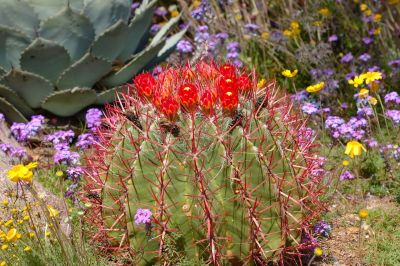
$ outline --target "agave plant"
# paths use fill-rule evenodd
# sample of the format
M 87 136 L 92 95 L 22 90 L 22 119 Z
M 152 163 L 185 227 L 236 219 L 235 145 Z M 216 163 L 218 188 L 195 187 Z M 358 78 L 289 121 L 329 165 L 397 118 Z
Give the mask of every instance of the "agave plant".
M 166 69 L 156 77 L 146 73 L 138 75 L 134 80 L 134 87 L 113 106 L 108 108 L 103 127 L 98 130 L 99 142 L 86 158 L 87 170 L 86 183 L 83 199 L 91 204 L 92 208 L 88 209 L 88 221 L 95 226 L 94 239 L 101 241 L 105 249 L 130 251 L 137 265 L 153 265 L 161 261 L 163 265 L 178 265 L 182 258 L 195 260 L 197 265 L 204 263 L 215 265 L 247 264 L 265 265 L 270 261 L 284 262 L 285 255 L 299 254 L 301 248 L 309 247 L 312 242 L 306 241 L 310 223 L 324 208 L 318 197 L 324 192 L 324 180 L 320 162 L 314 155 L 313 132 L 305 126 L 302 118 L 297 115 L 290 98 L 280 92 L 274 83 L 257 82 L 254 74 L 239 73 L 232 65 L 217 66 L 203 62 L 192 67 L 188 66 Z
M 172 19 L 149 41 L 148 30 L 157 0 L 144 0 L 133 16 L 131 16 L 131 0 L 0 0 L 0 109 L 10 120 L 21 121 L 39 110 L 45 110 L 59 116 L 71 116 L 88 106 L 94 104 L 103 104 L 113 100 L 116 91 L 121 90 L 121 85 L 138 72 L 162 60 L 174 49 L 175 45 L 184 34 L 184 30 L 168 38 L 166 36 L 172 26 L 179 20 L 179 16 Z

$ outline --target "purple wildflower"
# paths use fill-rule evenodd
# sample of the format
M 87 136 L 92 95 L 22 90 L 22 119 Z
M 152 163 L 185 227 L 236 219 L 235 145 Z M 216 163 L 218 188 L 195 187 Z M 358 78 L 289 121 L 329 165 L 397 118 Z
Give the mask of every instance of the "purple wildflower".
M 362 38 L 363 43 L 367 45 L 371 44 L 373 41 L 373 39 L 369 37 L 366 37 Z
M 69 167 L 66 171 L 69 179 L 75 182 L 77 182 L 79 181 L 81 176 L 83 175 L 83 171 L 81 167 L 80 166 L 77 166 L 73 167 Z
M 342 181 L 354 179 L 354 177 L 351 173 L 350 171 L 344 171 L 340 177 L 339 180 Z
M 387 94 L 384 97 L 384 102 L 386 103 L 390 103 L 390 102 L 398 104 L 400 104 L 400 97 L 398 93 L 396 92 L 391 92 Z
M 378 142 L 374 139 L 372 138 L 370 139 L 365 139 L 364 142 L 367 146 L 371 148 L 376 147 L 378 146 Z
M 5 120 L 5 118 L 3 113 L 0 113 L 0 122 L 6 121 Z
M 102 114 L 101 110 L 100 110 L 96 108 L 92 108 L 88 110 L 86 114 L 86 119 L 87 127 L 92 130 L 94 130 L 99 127 L 100 127 L 103 114 Z
M 341 61 L 343 63 L 348 63 L 352 61 L 354 57 L 353 56 L 351 52 L 348 53 L 342 56 Z
M 167 15 L 168 13 L 168 12 L 165 7 L 161 6 L 157 8 L 154 12 L 155 15 L 158 16 L 163 17 Z
M 386 114 L 396 125 L 400 125 L 400 111 L 398 110 L 388 110 L 387 109 Z
M 326 222 L 322 220 L 321 220 L 314 225 L 313 230 L 314 234 L 317 236 L 329 237 L 332 231 L 332 229 L 331 225 Z
M 312 103 L 307 103 L 309 102 L 305 103 L 304 103 L 301 108 L 304 113 L 311 115 L 317 113 L 318 113 L 319 109 L 317 108 L 319 107 Z
M 78 139 L 76 145 L 77 148 L 82 149 L 86 149 L 93 145 L 95 142 L 94 136 L 90 133 L 85 133 L 80 135 L 79 134 Z
M 132 12 L 136 10 L 140 5 L 140 3 L 139 2 L 135 2 L 131 4 L 131 10 Z
M 35 137 L 44 126 L 45 122 L 45 118 L 43 116 L 39 115 L 37 116 L 32 116 L 31 121 L 27 123 L 13 123 L 11 127 L 11 131 L 16 140 L 20 142 L 24 142 L 33 137 Z
M 224 32 L 219 32 L 221 33 L 218 33 L 215 35 L 217 39 L 227 39 L 229 37 L 228 33 Z
M 390 67 L 395 69 L 400 68 L 400 59 L 396 59 L 398 60 L 393 60 L 388 62 L 388 64 Z
M 159 24 L 153 24 L 150 28 L 150 33 L 154 35 L 155 34 L 161 29 L 161 25 Z
M 176 48 L 179 52 L 184 54 L 185 53 L 191 53 L 193 50 L 193 46 L 190 41 L 184 40 L 180 40 L 178 43 Z
M 74 165 L 78 164 L 80 156 L 77 152 L 75 152 L 68 150 L 56 150 L 56 152 L 54 155 L 54 162 L 58 164 L 70 165 Z
M 337 35 L 334 34 L 334 35 L 329 36 L 328 41 L 331 42 L 336 42 L 338 39 Z
M 52 134 L 47 135 L 45 138 L 46 140 L 52 142 L 53 144 L 66 143 L 70 143 L 72 142 L 74 137 L 75 137 L 75 133 L 71 130 L 63 131 L 65 130 L 59 130 L 61 131 L 57 131 Z
M 364 54 L 360 55 L 358 59 L 364 62 L 366 62 L 371 59 L 371 56 L 367 53 L 362 53 Z
M 303 102 L 308 99 L 309 95 L 307 91 L 305 90 L 304 90 L 297 92 L 298 93 L 292 95 L 291 97 L 293 101 L 301 103 L 302 102 Z
M 143 209 L 139 208 L 136 213 L 134 217 L 135 221 L 136 224 L 138 225 L 143 224 L 147 224 L 151 222 L 152 212 L 148 209 Z
M 357 110 L 357 115 L 361 116 L 372 117 L 374 114 L 373 109 L 370 107 L 362 107 Z

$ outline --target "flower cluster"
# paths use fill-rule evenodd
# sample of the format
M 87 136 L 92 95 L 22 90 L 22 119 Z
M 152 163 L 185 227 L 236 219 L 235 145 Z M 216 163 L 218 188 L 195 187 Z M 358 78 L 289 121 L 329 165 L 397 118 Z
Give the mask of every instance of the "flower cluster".
M 20 164 L 12 167 L 7 173 L 9 180 L 14 182 L 18 182 L 22 181 L 30 183 L 31 181 L 32 183 L 33 175 L 32 169 L 36 168 L 38 164 L 36 162 L 34 163 L 29 163 L 28 165 L 24 165 Z
M 45 119 L 43 115 L 38 115 L 36 116 L 32 116 L 30 122 L 26 123 L 13 123 L 11 127 L 11 131 L 13 135 L 16 139 L 17 141 L 24 142 L 28 140 L 33 137 L 37 136 L 40 131 L 44 127 L 45 123 Z

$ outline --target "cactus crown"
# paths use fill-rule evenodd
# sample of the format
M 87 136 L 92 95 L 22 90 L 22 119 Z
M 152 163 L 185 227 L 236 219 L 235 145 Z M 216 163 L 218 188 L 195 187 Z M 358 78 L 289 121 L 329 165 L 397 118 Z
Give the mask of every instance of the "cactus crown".
M 302 242 L 302 235 L 308 232 L 308 224 L 320 212 L 322 205 L 318 198 L 322 191 L 322 173 L 319 162 L 313 154 L 313 133 L 304 126 L 304 122 L 295 112 L 289 98 L 283 94 L 271 83 L 261 87 L 257 85 L 255 74 L 241 73 L 230 64 L 219 66 L 213 63 L 200 62 L 194 66 L 172 67 L 166 69 L 155 77 L 146 72 L 137 76 L 129 93 L 123 95 L 117 104 L 108 108 L 103 127 L 99 129 L 99 142 L 95 149 L 95 155 L 87 158 L 87 174 L 86 195 L 97 192 L 99 196 L 95 199 L 83 197 L 93 204 L 91 221 L 100 227 L 94 238 L 107 240 L 104 246 L 113 249 L 130 249 L 139 264 L 152 264 L 169 256 L 171 240 L 175 245 L 175 254 L 202 262 L 216 264 L 253 262 L 264 266 L 265 261 L 283 259 L 284 254 L 298 254 L 299 249 L 309 244 Z

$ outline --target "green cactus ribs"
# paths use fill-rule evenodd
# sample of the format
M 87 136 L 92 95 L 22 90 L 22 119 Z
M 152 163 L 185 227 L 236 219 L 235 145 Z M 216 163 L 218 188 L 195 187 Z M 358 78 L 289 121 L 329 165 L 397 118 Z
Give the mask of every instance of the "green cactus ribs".
M 129 93 L 123 94 L 119 102 L 107 109 L 106 126 L 99 130 L 99 143 L 87 159 L 86 193 L 95 191 L 101 198 L 100 202 L 86 197 L 82 198 L 92 203 L 93 216 L 90 220 L 97 230 L 94 240 L 107 236 L 108 244 L 101 247 L 111 250 L 129 250 L 136 265 L 167 264 L 173 262 L 177 265 L 190 260 L 199 265 L 203 263 L 212 265 L 245 264 L 266 265 L 270 260 L 283 264 L 285 256 L 297 254 L 312 243 L 304 240 L 309 231 L 308 225 L 324 208 L 318 197 L 323 191 L 323 174 L 313 152 L 312 133 L 297 114 L 289 98 L 271 83 L 258 87 L 255 73 L 245 73 L 228 64 L 219 66 L 215 63 L 200 62 L 196 65 L 166 68 L 156 76 L 144 73 L 134 77 L 134 86 L 129 86 Z
M 163 60 L 173 49 L 179 40 L 183 37 L 185 29 L 169 37 L 169 32 L 178 21 L 180 16 L 172 19 L 150 40 L 147 34 L 151 21 L 156 1 L 144 0 L 138 9 L 131 15 L 131 0 L 73 0 L 0 0 L 0 56 L 0 112 L 5 113 L 8 119 L 14 121 L 24 121 L 33 114 L 44 110 L 56 115 L 64 117 L 72 116 L 89 105 L 100 105 L 113 101 L 116 93 L 123 90 L 123 84 L 140 71 Z

